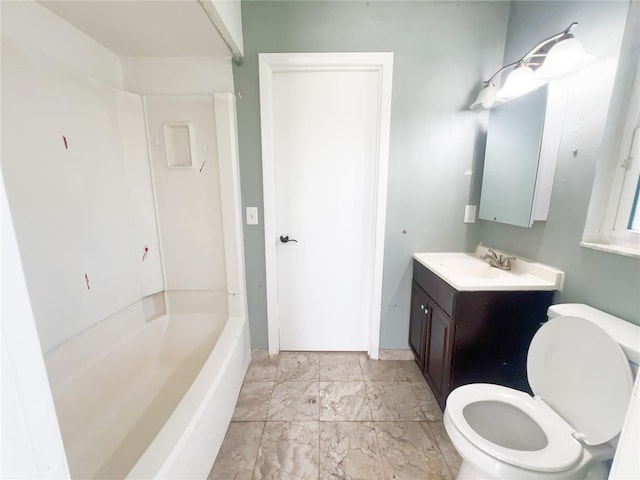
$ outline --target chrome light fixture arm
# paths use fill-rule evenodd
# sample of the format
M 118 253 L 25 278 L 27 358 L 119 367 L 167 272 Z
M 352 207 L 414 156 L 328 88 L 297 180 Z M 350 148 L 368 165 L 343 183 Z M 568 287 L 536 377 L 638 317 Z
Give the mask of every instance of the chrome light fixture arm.
M 515 66 L 521 63 L 522 59 L 515 62 L 509 64 L 502 67 L 491 76 L 488 80 L 484 81 L 485 86 L 493 83 L 493 80 L 501 73 L 507 69 Z
M 485 86 L 491 84 L 496 77 L 506 69 L 522 64 L 529 64 L 528 60 L 534 57 L 542 56 L 541 57 L 546 56 L 546 52 L 538 52 L 543 48 L 553 42 L 554 43 L 571 35 L 571 31 L 579 22 L 572 22 L 565 30 L 543 40 L 533 47 L 531 50 L 518 60 L 502 67 L 492 75 L 489 79 L 484 82 Z
M 564 30 L 539 42 L 517 61 L 508 64 L 500 68 L 487 80 L 483 82 L 483 86 L 476 99 L 469 107 L 472 110 L 483 108 L 487 109 L 539 87 L 549 79 L 582 67 L 589 63 L 593 57 L 586 54 L 571 32 L 578 22 L 573 22 Z M 497 86 L 493 81 L 507 69 L 511 69 L 502 87 Z M 566 63 L 567 51 L 572 51 L 574 58 L 570 63 Z

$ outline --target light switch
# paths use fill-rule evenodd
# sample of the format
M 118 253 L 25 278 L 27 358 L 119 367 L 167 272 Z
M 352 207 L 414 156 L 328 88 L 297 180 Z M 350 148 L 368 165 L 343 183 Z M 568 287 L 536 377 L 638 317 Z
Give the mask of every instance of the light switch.
M 476 205 L 466 205 L 465 208 L 464 219 L 464 223 L 475 223 L 476 217 L 476 209 L 477 209 Z
M 246 210 L 246 219 L 247 225 L 258 225 L 258 211 L 257 207 L 247 207 Z

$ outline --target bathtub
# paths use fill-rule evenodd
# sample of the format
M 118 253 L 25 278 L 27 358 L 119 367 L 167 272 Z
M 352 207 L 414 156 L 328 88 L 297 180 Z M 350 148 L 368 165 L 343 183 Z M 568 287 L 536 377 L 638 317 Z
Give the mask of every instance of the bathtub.
M 143 299 L 66 342 L 44 356 L 72 478 L 162 478 L 197 479 L 206 478 L 214 462 L 228 426 L 250 358 L 249 328 L 245 316 L 233 314 L 246 309 L 233 307 L 244 302 L 242 296 L 216 292 L 168 292 Z

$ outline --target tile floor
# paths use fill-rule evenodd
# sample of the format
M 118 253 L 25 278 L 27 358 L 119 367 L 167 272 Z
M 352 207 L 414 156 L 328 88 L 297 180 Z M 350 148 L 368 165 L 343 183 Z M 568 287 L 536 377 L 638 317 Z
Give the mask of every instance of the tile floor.
M 461 461 L 444 430 L 441 412 L 426 382 L 413 361 L 374 361 L 359 353 L 310 353 L 282 352 L 277 360 L 270 361 L 264 351 L 253 351 L 253 359 L 243 384 L 233 418 L 209 478 L 219 480 L 300 479 L 359 479 L 366 480 L 389 479 L 454 479 Z

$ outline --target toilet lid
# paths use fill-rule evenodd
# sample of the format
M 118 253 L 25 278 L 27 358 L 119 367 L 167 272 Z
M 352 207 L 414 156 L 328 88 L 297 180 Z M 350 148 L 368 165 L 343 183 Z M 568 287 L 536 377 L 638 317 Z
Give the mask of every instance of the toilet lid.
M 633 379 L 628 361 L 619 345 L 601 328 L 585 319 L 565 316 L 554 318 L 542 326 L 533 339 L 528 352 L 527 365 L 528 379 L 534 393 L 540 397 L 571 425 L 578 434 L 584 435 L 583 441 L 591 446 L 608 442 L 621 432 L 633 385 Z

